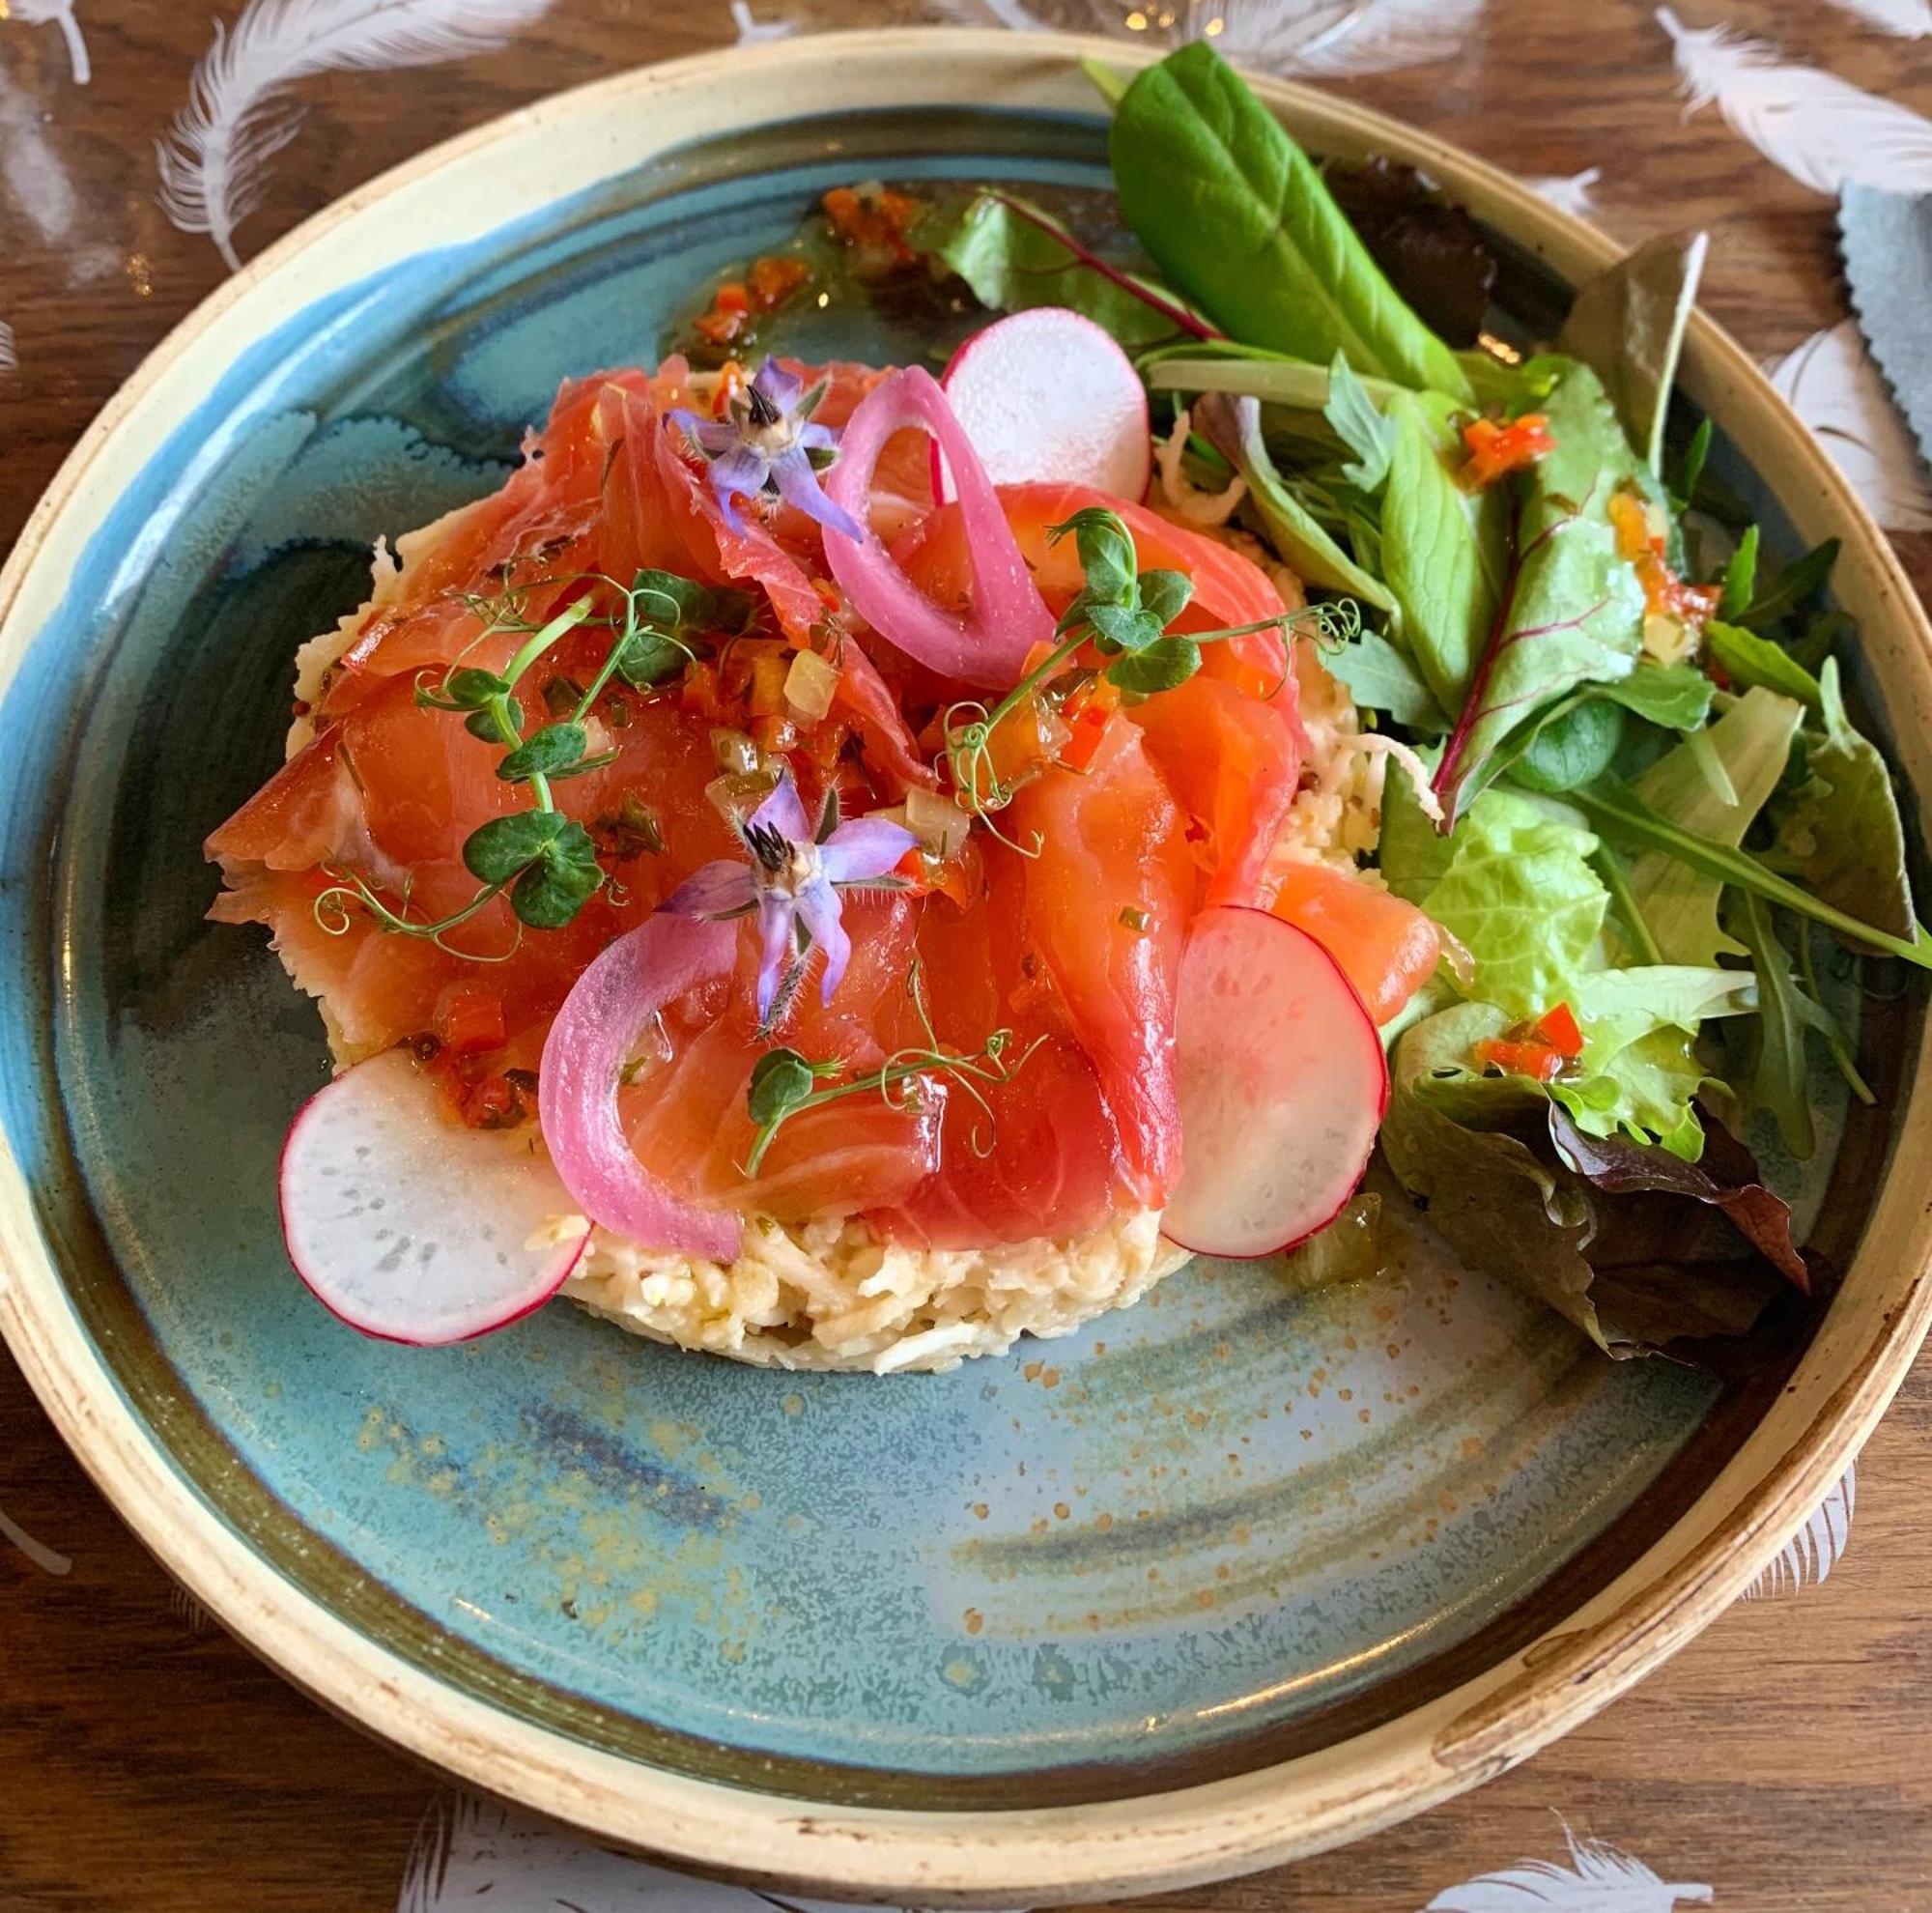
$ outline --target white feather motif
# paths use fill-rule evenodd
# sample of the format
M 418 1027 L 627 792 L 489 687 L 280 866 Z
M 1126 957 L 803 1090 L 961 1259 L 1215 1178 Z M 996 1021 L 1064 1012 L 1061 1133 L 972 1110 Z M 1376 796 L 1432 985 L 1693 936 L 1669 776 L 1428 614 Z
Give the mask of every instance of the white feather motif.
M 850 1913 L 823 1902 L 770 1899 L 753 1891 L 699 1880 L 601 1849 L 535 1818 L 470 1795 L 445 1795 L 434 1804 L 419 1827 L 407 1866 L 396 1913 L 770 1913 L 771 1908 L 803 1909 L 803 1913 Z
M 1603 176 L 1601 166 L 1591 166 L 1570 176 L 1534 176 L 1525 178 L 1522 183 L 1558 209 L 1581 217 L 1590 217 L 1596 213 L 1595 189 Z
M 1830 0 L 1833 5 L 1883 32 L 1903 38 L 1922 38 L 1932 33 L 1932 0 Z
M 30 24 L 53 23 L 58 25 L 65 40 L 72 76 L 76 84 L 86 85 L 91 77 L 91 65 L 86 42 L 74 11 L 75 0 L 10 0 L 0 15 Z
M 1901 192 L 1932 191 L 1932 122 L 1902 104 L 1869 93 L 1831 73 L 1780 59 L 1776 48 L 1762 41 L 1741 37 L 1722 27 L 1696 29 L 1686 26 L 1668 6 L 1655 15 L 1672 40 L 1687 116 L 1714 101 L 1734 130 L 1797 181 L 1813 190 L 1834 195 L 1853 180 Z
M 231 269 L 239 266 L 233 232 L 261 200 L 268 161 L 295 136 L 302 114 L 285 93 L 298 80 L 326 71 L 419 66 L 494 50 L 547 10 L 552 0 L 249 0 L 229 29 L 216 22 L 214 42 L 194 70 L 189 100 L 157 148 L 162 209 L 182 231 L 210 233 Z
M 1231 21 L 1231 49 L 1288 74 L 1335 77 L 1381 73 L 1436 61 L 1458 53 L 1468 41 L 1483 11 L 1484 0 L 1355 0 L 1355 4 L 1323 10 L 1333 20 L 1310 33 L 1311 21 L 1304 21 L 1298 43 L 1286 43 L 1289 36 L 1264 24 L 1272 9 L 1240 9 Z M 1250 48 L 1241 44 L 1237 32 L 1242 17 L 1252 15 L 1256 20 L 1255 41 L 1266 37 L 1282 43 L 1276 47 L 1260 44 Z
M 751 44 L 785 38 L 797 31 L 797 20 L 788 17 L 767 22 L 759 22 L 753 14 L 748 0 L 730 0 L 729 10 L 736 31 L 738 44 Z
M 1932 482 L 1906 425 L 1892 404 L 1854 321 L 1847 320 L 1816 333 L 1789 353 L 1765 364 L 1767 376 L 1818 438 L 1878 523 L 1891 530 L 1932 530 Z
M 1536 1908 L 1557 1909 L 1557 1913 L 1669 1913 L 1680 1904 L 1712 1904 L 1715 1896 L 1709 1884 L 1667 1884 L 1644 1863 L 1603 1842 L 1577 1837 L 1566 1824 L 1563 1829 L 1571 1865 L 1532 1860 L 1511 1870 L 1486 1874 L 1435 1896 L 1424 1913 L 1533 1913 Z
M 1849 1539 L 1856 1496 L 1855 1466 L 1851 1466 L 1804 1525 L 1743 1594 L 1746 1601 L 1774 1598 L 1825 1582 L 1842 1556 Z
M 1484 0 L 1274 0 L 1274 4 L 1233 7 L 1210 5 L 1208 0 L 1184 0 L 1177 9 L 1160 9 L 1145 37 L 1173 44 L 1204 34 L 1217 21 L 1214 44 L 1232 60 L 1285 74 L 1335 77 L 1383 72 L 1445 58 L 1460 50 L 1482 12 Z M 1095 30 L 1120 29 L 1131 12 L 1147 22 L 1154 10 L 1133 9 L 1106 0 L 1089 0 L 1087 23 L 1066 18 L 1066 9 L 1048 9 L 1049 18 L 1024 0 L 938 0 L 942 11 L 954 19 L 997 22 L 1024 31 L 1091 23 Z
M 19 1527 L 0 1508 L 0 1538 L 10 1542 L 34 1564 L 49 1575 L 64 1576 L 70 1572 L 72 1564 L 69 1558 L 38 1541 Z M 11 344 L 11 329 L 7 335 Z
M 10 374 L 17 369 L 18 361 L 15 335 L 12 325 L 0 320 L 0 375 Z

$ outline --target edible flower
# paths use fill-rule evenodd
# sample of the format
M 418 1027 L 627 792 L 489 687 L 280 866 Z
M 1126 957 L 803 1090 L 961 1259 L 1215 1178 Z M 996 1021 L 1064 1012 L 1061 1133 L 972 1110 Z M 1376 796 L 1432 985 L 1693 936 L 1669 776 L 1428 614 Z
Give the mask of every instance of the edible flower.
M 812 455 L 836 453 L 838 433 L 810 419 L 826 392 L 825 380 L 805 390 L 802 380 L 781 369 L 769 356 L 750 385 L 730 396 L 727 418 L 707 421 L 689 410 L 675 409 L 668 414 L 709 464 L 709 482 L 727 525 L 737 533 L 745 530 L 733 498 L 758 496 L 769 489 L 823 526 L 857 540 L 862 529 L 848 511 L 826 497 L 819 486 Z
M 848 966 L 852 945 L 842 924 L 842 891 L 855 886 L 889 887 L 889 874 L 918 842 L 911 831 L 883 817 L 862 817 L 840 822 L 835 794 L 829 796 L 816 832 L 811 829 L 793 782 L 787 774 L 737 830 L 750 861 L 718 860 L 697 870 L 661 907 L 670 914 L 717 921 L 758 912 L 762 947 L 756 999 L 761 1027 L 771 1024 L 775 1006 L 788 1005 L 801 980 L 807 953 L 814 943 L 826 954 L 821 999 L 829 1003 Z

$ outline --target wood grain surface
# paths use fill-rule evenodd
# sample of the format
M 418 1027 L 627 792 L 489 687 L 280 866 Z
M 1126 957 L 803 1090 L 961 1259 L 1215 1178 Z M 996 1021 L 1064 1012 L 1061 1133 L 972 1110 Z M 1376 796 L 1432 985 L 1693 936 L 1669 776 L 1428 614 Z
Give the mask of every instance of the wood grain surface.
M 1857 1522 L 1847 1556 L 1824 1586 L 1738 1608 L 1636 1694 L 1521 1770 L 1380 1838 L 1285 1870 L 1145 1904 L 1192 1909 L 1408 1913 L 1477 1873 L 1564 1852 L 1562 1822 L 1636 1854 L 1666 1879 L 1710 1884 L 1718 1906 L 1760 1913 L 1918 1913 L 1932 1906 L 1932 1647 L 1924 1637 L 1932 1546 L 1932 1393 L 1923 1362 L 1861 1462 Z M 98 1497 L 0 1355 L 0 1507 L 73 1566 L 55 1578 L 0 1540 L 0 1913 L 388 1913 L 436 1780 L 323 1714 L 190 1610 Z M 0 0 L 0 320 L 12 325 L 18 369 L 0 375 L 0 543 L 10 543 L 75 437 L 142 357 L 226 272 L 213 243 L 174 228 L 156 204 L 154 149 L 230 0 L 76 0 L 94 61 L 91 84 L 74 86 L 60 32 L 12 19 Z M 1700 223 L 1715 240 L 1704 302 L 1761 357 L 1782 353 L 1845 316 L 1830 202 L 1769 163 L 1709 106 L 1686 119 L 1664 32 L 1635 0 L 1490 0 L 1453 59 L 1331 83 L 1528 176 L 1601 167 L 1596 216 L 1622 241 Z M 309 116 L 237 239 L 244 258 L 329 200 L 427 145 L 540 95 L 624 67 L 731 42 L 742 23 L 723 0 L 559 0 L 504 52 L 439 67 L 309 79 L 297 92 Z M 1883 35 L 1859 17 L 1932 15 L 1903 1 L 1788 5 L 1686 0 L 1690 24 L 1727 23 L 1920 112 L 1932 115 L 1932 40 Z M 932 18 L 912 1 L 754 0 L 757 20 L 818 28 Z M 1898 540 L 1921 591 L 1932 579 L 1932 537 Z

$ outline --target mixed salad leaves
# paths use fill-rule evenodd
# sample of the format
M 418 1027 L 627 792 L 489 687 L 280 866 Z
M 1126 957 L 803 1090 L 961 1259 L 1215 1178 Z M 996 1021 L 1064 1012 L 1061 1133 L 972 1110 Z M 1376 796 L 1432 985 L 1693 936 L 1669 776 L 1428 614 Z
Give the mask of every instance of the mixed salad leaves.
M 1761 529 L 1707 470 L 1709 422 L 1672 443 L 1670 387 L 1706 245 L 1702 235 L 1649 243 L 1579 289 L 1557 338 L 1540 350 L 1488 306 L 1495 268 L 1474 224 L 1400 168 L 1321 169 L 1208 45 L 1193 44 L 1126 82 L 1102 74 L 1120 210 L 1145 256 L 1105 255 L 1040 208 L 990 190 L 932 208 L 909 237 L 991 307 L 1067 306 L 1103 327 L 1136 357 L 1162 426 L 1185 408 L 1185 475 L 1207 492 L 1243 481 L 1236 523 L 1268 543 L 1320 601 L 1351 602 L 1360 619 L 1325 659 L 1372 722 L 1420 755 L 1426 786 L 1389 772 L 1378 865 L 1381 881 L 1435 919 L 1450 955 L 1390 1030 L 1393 1099 L 1381 1139 L 1389 1168 L 1463 1255 L 1548 1299 L 1616 1356 L 1747 1329 L 1780 1281 L 1806 1290 L 1810 1266 L 1735 1133 L 1759 1118 L 1799 1159 L 1815 1152 L 1814 1060 L 1871 1100 L 1834 1003 L 1876 958 L 1932 968 L 1912 896 L 1898 798 L 1882 754 L 1849 715 L 1841 673 L 1852 627 L 1822 601 L 1833 542 L 1773 567 Z
M 1674 431 L 1670 390 L 1705 249 L 1701 236 L 1644 246 L 1583 287 L 1547 342 L 1492 307 L 1498 267 L 1476 224 L 1404 167 L 1320 168 L 1205 43 L 1125 79 L 1092 69 L 1110 106 L 1117 202 L 1140 253 L 1004 189 L 931 198 L 880 186 L 829 192 L 824 229 L 717 287 L 690 323 L 696 356 L 565 386 L 538 454 L 454 533 L 481 585 L 383 610 L 317 686 L 322 728 L 210 843 L 235 887 L 232 911 L 298 937 L 374 1053 L 303 1109 L 282 1164 L 290 1254 L 327 1304 L 369 1332 L 435 1342 L 498 1326 L 555 1291 L 598 1227 L 730 1266 L 772 1187 L 806 1213 L 877 1213 L 985 1241 L 1081 1232 L 1131 1198 L 1179 1244 L 1221 1256 L 1294 1251 L 1286 1280 L 1343 1279 L 1372 1260 L 1379 1208 L 1397 1185 L 1465 1260 L 1541 1297 L 1611 1354 L 1709 1357 L 1820 1273 L 1740 1135 L 1819 1155 L 1818 1085 L 1871 1101 L 1842 1013 L 1880 963 L 1930 968 L 1891 773 L 1847 704 L 1848 620 L 1823 603 L 1833 545 L 1772 565 L 1763 529 L 1709 470 L 1711 427 Z M 813 244 L 880 300 L 996 311 L 944 370 L 740 363 L 821 274 Z M 425 724 L 456 736 L 475 785 L 439 796 L 456 857 L 377 856 L 367 781 L 416 777 Z M 444 1271 L 398 1300 L 391 1255 L 372 1256 L 357 1169 L 382 1145 Z M 513 1174 L 497 1207 L 448 1204 L 469 1178 L 442 1104 L 486 1132 L 527 1123 L 534 1098 L 552 1184 Z M 1298 799 L 1352 754 L 1380 762 L 1379 812 L 1315 826 Z M 1341 745 L 1314 740 L 1308 697 L 1326 698 Z M 411 956 L 355 969 L 371 931 Z M 1384 1185 L 1355 1196 L 1378 1133 Z M 1158 443 L 1166 517 L 1146 502 Z M 565 1199 L 568 1228 L 527 1226 Z

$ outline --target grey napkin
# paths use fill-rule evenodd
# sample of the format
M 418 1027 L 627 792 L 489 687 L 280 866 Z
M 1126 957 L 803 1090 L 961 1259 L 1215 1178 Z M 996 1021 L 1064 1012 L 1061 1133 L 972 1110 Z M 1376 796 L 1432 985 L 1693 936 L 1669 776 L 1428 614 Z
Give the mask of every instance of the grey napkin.
M 1932 195 L 1902 194 L 1854 184 L 1844 189 L 1839 204 L 1840 243 L 1855 315 L 1876 361 L 1924 454 L 1932 460 Z

